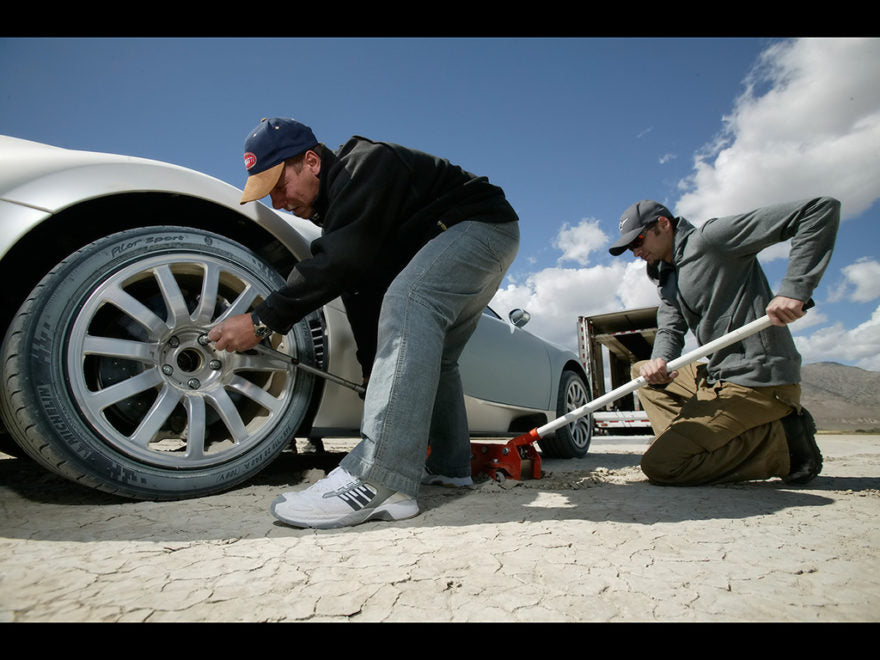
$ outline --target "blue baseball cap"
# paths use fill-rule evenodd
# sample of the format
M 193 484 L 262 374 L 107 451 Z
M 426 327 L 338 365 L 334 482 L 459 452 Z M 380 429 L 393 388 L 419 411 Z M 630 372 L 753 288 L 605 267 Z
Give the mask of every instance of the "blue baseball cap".
M 269 194 L 280 178 L 284 163 L 288 159 L 298 155 L 316 146 L 318 142 L 310 128 L 302 123 L 290 118 L 264 118 L 247 136 L 244 146 L 244 162 L 248 176 L 241 200 L 242 204 L 262 198 Z

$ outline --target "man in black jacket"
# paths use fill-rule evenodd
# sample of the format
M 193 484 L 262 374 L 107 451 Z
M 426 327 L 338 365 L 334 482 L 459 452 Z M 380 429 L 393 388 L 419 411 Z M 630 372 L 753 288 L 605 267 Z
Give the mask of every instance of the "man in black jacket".
M 417 496 L 420 483 L 470 484 L 470 446 L 457 359 L 517 253 L 519 237 L 517 217 L 500 188 L 444 160 L 412 149 L 355 136 L 334 152 L 319 144 L 310 128 L 292 119 L 276 118 L 262 121 L 245 140 L 245 161 L 249 176 L 241 203 L 271 195 L 274 208 L 287 210 L 322 227 L 323 235 L 312 243 L 312 257 L 297 264 L 283 289 L 273 293 L 250 314 L 234 317 L 214 328 L 208 335 L 220 350 L 248 350 L 273 331 L 284 332 L 306 315 L 342 295 L 358 341 L 359 358 L 370 377 L 364 405 L 361 441 L 331 474 L 305 491 L 282 494 L 271 506 L 277 519 L 294 526 L 327 528 L 353 525 L 371 519 L 404 519 L 418 514 Z M 426 465 L 425 456 L 430 437 L 431 452 Z

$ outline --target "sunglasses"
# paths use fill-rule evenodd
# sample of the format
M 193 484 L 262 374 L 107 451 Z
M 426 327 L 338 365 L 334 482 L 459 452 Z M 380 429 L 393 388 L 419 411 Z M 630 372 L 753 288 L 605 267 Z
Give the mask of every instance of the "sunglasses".
M 658 223 L 655 221 L 645 227 L 644 233 L 640 233 L 626 248 L 633 251 L 641 247 L 645 239 L 647 232 Z

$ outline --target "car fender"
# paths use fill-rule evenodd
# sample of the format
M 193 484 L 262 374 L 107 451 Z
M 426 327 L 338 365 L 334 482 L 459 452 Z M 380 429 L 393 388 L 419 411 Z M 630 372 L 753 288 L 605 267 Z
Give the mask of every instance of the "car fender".
M 15 163 L 15 168 L 4 168 L 0 183 L 0 201 L 6 202 L 0 210 L 4 218 L 4 229 L 0 245 L 0 255 L 4 254 L 28 231 L 51 215 L 88 200 L 120 194 L 143 192 L 160 192 L 199 198 L 232 210 L 265 229 L 300 260 L 310 256 L 309 243 L 320 235 L 319 229 L 309 222 L 288 214 L 281 214 L 259 202 L 240 204 L 241 191 L 218 179 L 185 167 L 142 158 L 95 152 L 70 150 L 0 135 L 0 148 L 4 159 Z M 11 210 L 10 204 L 21 208 Z

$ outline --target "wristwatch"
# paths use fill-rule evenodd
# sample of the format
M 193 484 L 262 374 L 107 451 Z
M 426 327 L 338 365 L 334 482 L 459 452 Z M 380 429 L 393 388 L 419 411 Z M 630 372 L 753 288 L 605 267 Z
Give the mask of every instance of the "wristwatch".
M 255 335 L 261 339 L 269 337 L 274 331 L 266 325 L 259 317 L 256 311 L 251 313 L 252 323 L 253 321 Z

